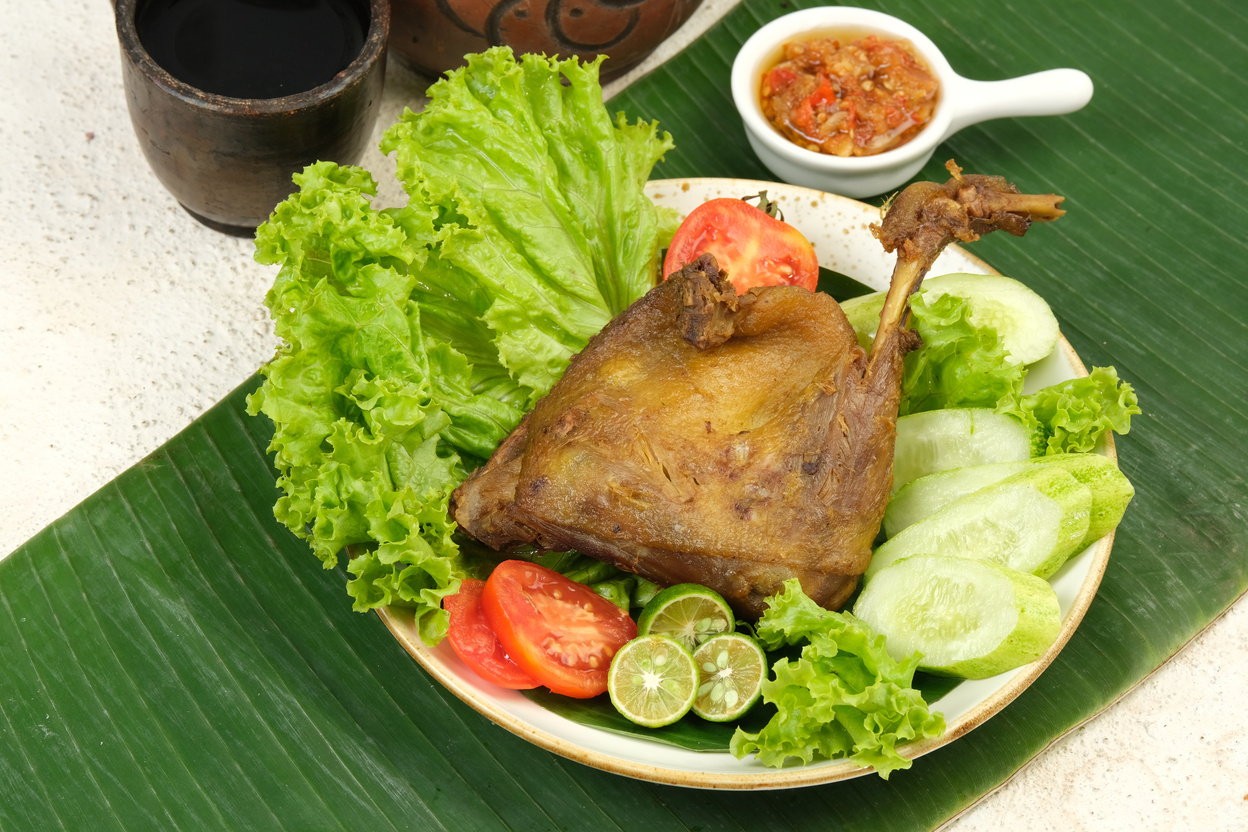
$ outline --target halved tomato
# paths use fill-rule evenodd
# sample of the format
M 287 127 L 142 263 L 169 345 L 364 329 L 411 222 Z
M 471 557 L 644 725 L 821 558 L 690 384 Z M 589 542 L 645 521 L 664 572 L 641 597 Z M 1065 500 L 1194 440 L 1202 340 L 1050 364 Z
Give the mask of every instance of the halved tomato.
M 486 618 L 508 655 L 528 675 L 554 692 L 576 698 L 590 698 L 606 691 L 607 674 L 613 655 L 626 643 L 636 636 L 636 625 L 626 611 L 600 596 L 587 586 L 571 581 L 553 570 L 527 561 L 509 560 L 497 565 L 486 582 L 482 597 L 482 608 Z
M 530 689 L 538 687 L 538 683 L 520 669 L 509 657 L 482 612 L 481 598 L 485 585 L 484 580 L 464 579 L 458 592 L 443 599 L 443 606 L 449 615 L 447 638 L 456 654 L 480 677 L 496 685 L 510 689 Z
M 794 227 L 770 215 L 775 203 L 768 203 L 764 193 L 758 196 L 768 210 L 761 209 L 741 199 L 725 198 L 712 199 L 695 208 L 680 225 L 665 256 L 663 275 L 669 276 L 705 253 L 712 253 L 740 295 L 757 286 L 796 285 L 814 291 L 819 277 L 818 259 L 810 242 Z

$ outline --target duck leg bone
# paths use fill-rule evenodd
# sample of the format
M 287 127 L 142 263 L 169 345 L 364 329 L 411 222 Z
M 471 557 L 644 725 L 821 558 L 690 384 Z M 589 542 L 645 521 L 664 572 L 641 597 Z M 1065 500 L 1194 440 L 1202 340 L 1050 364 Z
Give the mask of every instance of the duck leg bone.
M 909 299 L 944 248 L 952 242 L 974 242 L 983 235 L 999 229 L 1021 237 L 1033 222 L 1048 222 L 1058 218 L 1066 212 L 1058 207 L 1064 198 L 1053 194 L 1039 195 L 1023 194 L 1003 177 L 963 173 L 951 159 L 946 165 L 952 176 L 946 183 L 918 182 L 904 189 L 890 205 L 882 222 L 870 228 L 887 252 L 897 252 L 897 259 L 875 343 L 881 343 L 880 337 L 906 324 L 909 314 Z

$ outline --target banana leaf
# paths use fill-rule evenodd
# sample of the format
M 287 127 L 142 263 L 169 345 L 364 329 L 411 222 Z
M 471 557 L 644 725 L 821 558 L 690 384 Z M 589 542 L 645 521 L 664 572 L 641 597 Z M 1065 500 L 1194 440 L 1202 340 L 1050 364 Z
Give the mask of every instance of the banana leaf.
M 970 172 L 1006 173 L 1025 190 L 1064 193 L 1069 216 L 1025 246 L 988 236 L 974 251 L 1005 274 L 1022 276 L 1054 306 L 1064 332 L 1088 365 L 1112 365 L 1137 388 L 1145 413 L 1118 445 L 1121 465 L 1137 488 L 1096 601 L 1059 659 L 1019 699 L 981 727 L 885 781 L 872 777 L 781 793 L 728 793 L 657 786 L 596 771 L 538 749 L 478 716 L 431 680 L 399 647 L 376 616 L 351 613 L 341 571 L 323 571 L 306 548 L 273 520 L 274 472 L 264 451 L 272 428 L 243 412 L 254 377 L 168 443 L 0 562 L 0 828 L 7 830 L 214 829 L 581 829 L 662 830 L 786 828 L 884 830 L 935 828 L 992 790 L 1064 732 L 1100 711 L 1171 656 L 1248 588 L 1247 528 L 1237 514 L 1248 495 L 1248 423 L 1239 412 L 1248 397 L 1243 274 L 1248 115 L 1248 15 L 1230 0 L 1202 4 L 1001 0 L 991 3 L 864 2 L 917 24 L 945 51 L 956 71 L 987 81 L 1063 65 L 1085 69 L 1098 85 L 1090 106 L 1068 117 L 1001 120 L 967 129 L 942 146 L 921 177 L 944 179 L 943 160 L 954 157 Z M 757 25 L 807 2 L 748 0 L 673 60 L 625 90 L 613 103 L 634 117 L 658 118 L 678 144 L 654 175 L 771 178 L 746 145 L 727 92 L 731 56 Z

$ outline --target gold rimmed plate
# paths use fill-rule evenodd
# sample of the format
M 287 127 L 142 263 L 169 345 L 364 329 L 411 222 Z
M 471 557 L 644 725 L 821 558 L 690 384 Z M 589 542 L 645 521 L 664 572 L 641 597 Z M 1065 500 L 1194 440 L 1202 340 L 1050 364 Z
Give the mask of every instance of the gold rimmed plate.
M 440 683 L 474 709 L 502 727 L 540 747 L 595 768 L 657 783 L 709 789 L 778 789 L 820 784 L 861 776 L 872 771 L 840 759 L 778 769 L 767 767 L 750 758 L 739 760 L 728 753 L 696 751 L 584 725 L 552 712 L 520 692 L 504 690 L 481 680 L 459 660 L 446 642 L 434 648 L 422 643 L 409 617 L 399 611 L 381 610 L 382 619 L 406 650 Z M 878 208 L 843 197 L 789 185 L 751 180 L 703 178 L 651 181 L 645 190 L 655 203 L 677 209 L 682 215 L 711 198 L 749 196 L 764 190 L 780 204 L 785 220 L 799 229 L 814 244 L 821 266 L 849 277 L 874 289 L 886 289 L 895 258 L 885 253 L 868 228 L 880 218 Z M 903 747 L 901 753 L 914 759 L 961 737 L 1008 705 L 1046 669 L 1074 633 L 1096 593 L 1109 558 L 1113 539 L 1112 533 L 1069 560 L 1050 581 L 1057 593 L 1063 617 L 1060 636 L 1044 655 L 1035 662 L 988 679 L 962 682 L 930 705 L 945 715 L 947 730 L 942 736 Z M 1028 391 L 1086 375 L 1087 371 L 1068 342 L 1062 337 L 1053 353 L 1028 369 Z M 931 274 L 958 272 L 995 274 L 995 270 L 958 246 L 949 246 L 933 267 Z M 1100 451 L 1112 457 L 1116 453 L 1109 437 Z

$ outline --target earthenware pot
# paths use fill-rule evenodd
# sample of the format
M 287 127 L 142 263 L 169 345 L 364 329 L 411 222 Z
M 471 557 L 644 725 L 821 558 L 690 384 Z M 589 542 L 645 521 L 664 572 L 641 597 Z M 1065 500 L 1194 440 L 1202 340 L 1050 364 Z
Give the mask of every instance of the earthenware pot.
M 639 63 L 688 19 L 702 0 L 392 0 L 391 48 L 417 71 L 433 76 L 463 64 L 463 55 L 499 45 L 511 46 L 517 53 L 535 52 L 590 60 L 600 54 L 608 55 L 601 72 L 604 81 L 619 76 Z
M 192 216 L 214 229 L 238 235 L 250 235 L 295 188 L 291 176 L 312 162 L 326 160 L 347 164 L 358 162 L 367 147 L 381 102 L 389 28 L 389 0 L 359 0 L 361 13 L 367 14 L 368 29 L 360 55 L 328 82 L 308 91 L 276 98 L 244 99 L 207 93 L 176 78 L 156 63 L 141 43 L 134 21 L 147 0 L 116 0 L 115 9 L 127 106 L 143 153 L 160 182 Z

